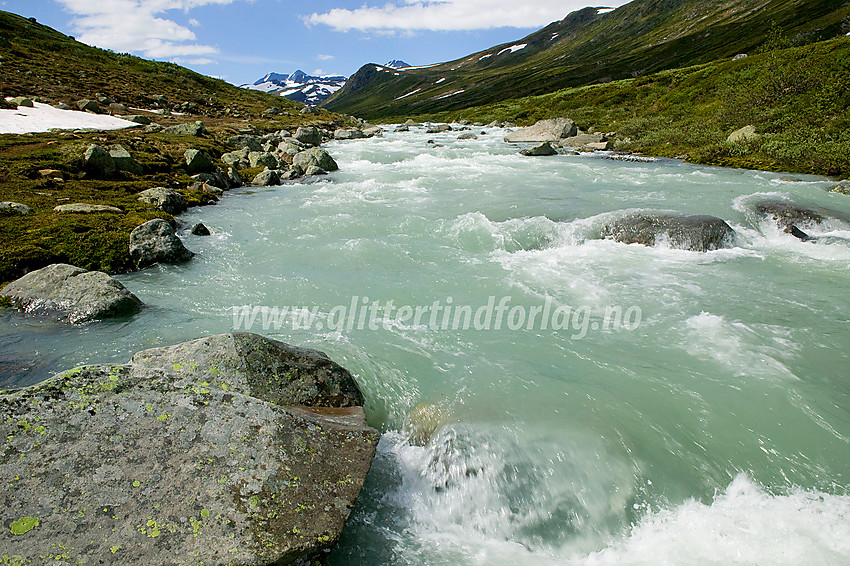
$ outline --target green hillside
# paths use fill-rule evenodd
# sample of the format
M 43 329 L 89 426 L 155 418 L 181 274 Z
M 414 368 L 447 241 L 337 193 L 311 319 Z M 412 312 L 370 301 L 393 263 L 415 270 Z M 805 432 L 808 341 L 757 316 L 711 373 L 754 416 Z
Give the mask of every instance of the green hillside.
M 644 76 L 661 70 L 700 64 L 751 51 L 764 42 L 766 35 L 774 24 L 797 46 L 831 38 L 850 32 L 850 3 L 833 0 L 724 0 L 717 2 L 698 0 L 635 0 L 615 10 L 601 15 L 595 7 L 580 10 L 522 39 L 432 67 L 398 71 L 371 64 L 360 69 L 345 86 L 325 103 L 326 108 L 370 118 L 455 110 L 516 97 L 547 93 L 563 88 Z
M 240 132 L 264 133 L 306 125 L 333 128 L 350 123 L 350 119 L 325 111 L 302 114 L 303 105 L 278 96 L 239 88 L 170 63 L 161 63 L 90 47 L 32 20 L 0 10 L 0 95 L 22 96 L 53 104 L 62 102 L 74 107 L 78 99 L 104 97 L 132 108 L 153 109 L 165 106 L 181 108 L 177 114 L 136 111 L 164 127 L 202 120 L 207 133 L 199 137 L 148 131 L 138 128 L 105 132 L 87 131 L 0 135 L 0 200 L 27 204 L 34 213 L 20 216 L 0 211 L 0 285 L 33 270 L 58 261 L 113 273 L 133 270 L 128 251 L 130 231 L 140 224 L 157 217 L 171 219 L 170 215 L 137 201 L 139 192 L 159 185 L 180 190 L 191 205 L 212 204 L 217 199 L 190 187 L 192 182 L 183 153 L 190 148 L 203 150 L 215 158 L 230 150 L 225 139 Z M 106 147 L 120 143 L 143 169 L 138 174 L 124 171 L 109 178 L 97 178 L 83 171 L 83 154 L 91 143 Z M 52 212 L 57 204 L 78 203 L 110 205 L 119 208 L 121 213 L 59 214 Z M 247 170 L 248 180 L 259 171 Z M 273 115 L 265 111 L 273 107 L 279 109 Z
M 472 121 L 510 120 L 525 125 L 556 116 L 570 116 L 584 129 L 592 127 L 604 132 L 616 132 L 618 148 L 661 156 L 682 157 L 697 163 L 833 175 L 850 178 L 850 38 L 845 37 L 796 48 L 786 48 L 787 40 L 775 32 L 759 53 L 737 60 L 727 60 L 598 85 L 565 89 L 546 95 L 513 99 L 463 110 L 419 115 L 419 119 L 442 121 L 466 119 Z M 744 143 L 730 143 L 726 141 L 731 132 L 746 125 L 753 125 L 760 136 Z

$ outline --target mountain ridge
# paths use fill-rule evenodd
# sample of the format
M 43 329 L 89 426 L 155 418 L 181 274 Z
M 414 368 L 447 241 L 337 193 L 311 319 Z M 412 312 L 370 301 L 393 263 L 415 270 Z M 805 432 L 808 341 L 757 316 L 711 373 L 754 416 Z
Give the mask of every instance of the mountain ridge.
M 381 72 L 382 65 L 366 64 L 351 77 L 346 85 L 324 103 L 325 108 L 373 119 L 458 109 L 490 103 L 505 98 L 542 94 L 563 88 L 636 77 L 661 70 L 703 63 L 750 51 L 762 43 L 774 25 L 800 45 L 850 32 L 850 4 L 839 5 L 835 0 L 725 0 L 713 3 L 690 0 L 635 0 L 615 10 L 591 7 L 576 11 L 521 39 L 500 45 L 445 63 L 400 70 L 399 74 Z

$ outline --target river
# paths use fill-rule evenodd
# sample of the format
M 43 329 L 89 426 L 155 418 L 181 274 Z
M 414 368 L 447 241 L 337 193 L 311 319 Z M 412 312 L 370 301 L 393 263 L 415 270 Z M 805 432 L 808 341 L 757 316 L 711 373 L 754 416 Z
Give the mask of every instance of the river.
M 850 223 L 832 219 L 812 229 L 821 242 L 802 242 L 752 212 L 759 199 L 784 200 L 850 214 L 850 197 L 827 192 L 832 183 L 820 177 L 713 168 L 668 160 L 646 163 L 621 162 L 589 155 L 527 158 L 502 141 L 503 131 L 491 129 L 477 140 L 456 141 L 457 134 L 389 133 L 382 138 L 327 144 L 342 170 L 317 183 L 233 190 L 217 206 L 193 209 L 182 220 L 204 220 L 212 237 L 183 236 L 197 258 L 183 266 L 160 266 L 119 277 L 149 307 L 132 319 L 65 328 L 5 312 L 0 337 L 7 387 L 30 384 L 79 363 L 125 362 L 134 351 L 245 327 L 254 313 L 252 331 L 323 351 L 354 373 L 365 395 L 368 420 L 384 434 L 372 470 L 331 565 L 693 564 L 838 565 L 850 563 L 850 299 Z M 598 238 L 600 225 L 626 210 L 717 215 L 737 231 L 733 246 L 708 253 L 619 243 Z

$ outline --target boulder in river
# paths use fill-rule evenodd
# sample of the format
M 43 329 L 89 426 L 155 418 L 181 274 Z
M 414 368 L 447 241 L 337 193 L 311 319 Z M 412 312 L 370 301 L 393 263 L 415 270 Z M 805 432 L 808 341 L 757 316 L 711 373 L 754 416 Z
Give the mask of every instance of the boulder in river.
M 90 271 L 67 264 L 55 264 L 34 271 L 7 285 L 0 291 L 0 295 L 10 298 L 12 304 L 28 314 L 55 317 L 73 324 L 112 317 L 133 315 L 141 308 L 142 302 L 119 282 L 103 272 Z
M 154 219 L 135 228 L 130 235 L 130 256 L 139 269 L 158 263 L 174 264 L 188 261 L 195 255 L 186 248 L 177 236 L 174 227 L 168 222 L 162 219 Z
M 8 457 L 1 459 L 0 520 L 8 529 L 2 537 L 4 554 L 36 563 L 40 556 L 54 556 L 58 547 L 67 563 L 176 564 L 313 564 L 321 561 L 335 545 L 369 471 L 380 434 L 365 423 L 360 392 L 352 376 L 322 353 L 303 349 L 252 334 L 227 334 L 137 353 L 129 363 L 79 367 L 38 385 L 0 395 L 0 429 Z
M 321 148 L 313 148 L 298 153 L 293 158 L 293 166 L 307 172 L 310 166 L 315 166 L 329 172 L 337 171 L 339 167 L 335 161 L 325 149 Z
M 557 150 L 553 148 L 550 142 L 544 142 L 536 146 L 520 151 L 520 154 L 526 156 L 552 156 L 558 154 Z
M 808 208 L 785 201 L 777 200 L 766 200 L 755 203 L 755 211 L 763 217 L 773 220 L 785 232 L 794 236 L 803 241 L 811 241 L 817 239 L 808 235 L 802 228 L 807 229 L 822 223 L 826 217 L 831 216 L 838 217 L 840 214 L 820 209 Z
M 635 243 L 652 246 L 662 241 L 668 242 L 672 247 L 701 252 L 716 250 L 731 245 L 735 231 L 722 219 L 710 216 L 688 216 L 641 214 L 634 214 L 612 220 L 603 225 L 602 236 L 622 243 L 631 244 Z
M 577 135 L 577 127 L 574 121 L 567 118 L 554 118 L 556 119 L 541 120 L 532 126 L 520 129 L 510 133 L 504 138 L 506 142 L 557 142 L 562 139 L 571 137 Z
M 334 139 L 339 140 L 344 140 L 359 139 L 365 137 L 362 131 L 358 129 L 338 129 L 334 131 Z
M 270 186 L 279 185 L 281 178 L 281 172 L 276 169 L 266 169 L 255 176 L 251 184 L 255 186 Z
M 191 234 L 198 236 L 209 236 L 212 234 L 207 227 L 203 223 L 199 222 L 193 226 L 191 230 Z

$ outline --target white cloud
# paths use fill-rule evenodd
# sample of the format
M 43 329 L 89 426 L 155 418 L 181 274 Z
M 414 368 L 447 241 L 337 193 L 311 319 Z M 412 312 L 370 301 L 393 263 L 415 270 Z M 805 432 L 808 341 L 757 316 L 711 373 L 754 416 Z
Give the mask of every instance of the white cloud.
M 337 7 L 325 13 L 314 13 L 303 18 L 308 25 L 325 24 L 338 31 L 363 30 L 375 31 L 384 30 L 422 30 L 445 31 L 485 29 L 501 27 L 534 28 L 562 19 L 570 12 L 586 7 L 588 0 L 539 0 L 520 2 L 513 0 L 396 0 L 381 6 L 365 6 L 352 10 Z M 617 8 L 630 0 L 610 0 L 600 3 Z
M 234 0 L 58 0 L 67 11 L 77 16 L 72 22 L 77 39 L 85 43 L 119 52 L 140 53 L 149 58 L 168 59 L 187 57 L 209 56 L 219 53 L 216 47 L 199 43 L 194 31 L 166 17 L 168 12 L 178 10 L 188 13 L 189 9 L 212 4 L 231 4 Z M 188 21 L 191 26 L 198 26 L 199 22 L 193 18 Z
M 335 59 L 335 55 L 320 54 L 315 57 L 319 60 L 323 60 L 323 61 L 327 60 L 331 60 Z
M 320 76 L 324 74 L 324 70 L 320 68 L 316 68 L 311 74 L 315 76 Z

